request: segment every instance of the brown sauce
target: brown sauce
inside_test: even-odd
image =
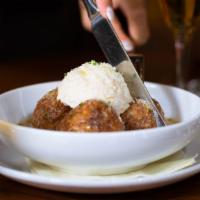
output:
[[[29,116],[21,120],[18,124],[22,126],[29,127],[33,127],[32,124],[32,116]]]
[[[30,116],[26,118],[21,120],[19,123],[19,125],[27,127],[33,127],[31,121],[32,123],[32,116]],[[168,126],[169,125],[170,125],[178,123],[179,121],[174,118],[167,118],[165,119]]]

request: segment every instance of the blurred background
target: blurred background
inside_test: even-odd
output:
[[[20,0],[8,0],[6,1],[0,1],[0,92],[17,87],[34,83],[56,80],[62,79],[64,73],[68,71],[72,68],[92,59],[99,61],[106,61],[92,34],[85,31],[81,26],[78,1],[74,0]],[[136,48],[136,52],[144,54],[145,58],[145,80],[169,84],[175,84],[175,55],[173,37],[172,33],[165,24],[158,4],[158,0],[151,0],[146,2],[151,35],[149,41],[143,46]],[[200,33],[200,27],[195,32],[192,44],[192,65],[191,76],[200,76],[200,38],[198,37]]]

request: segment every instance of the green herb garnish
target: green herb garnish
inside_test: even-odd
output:
[[[94,65],[98,65],[98,62],[94,60],[91,60],[91,61],[87,63]]]

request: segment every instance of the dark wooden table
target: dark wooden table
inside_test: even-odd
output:
[[[190,200],[196,200],[200,199],[200,174],[192,177],[184,181],[168,186],[157,189],[139,192],[108,195],[97,195],[62,193],[44,190],[31,187],[18,183],[2,176],[0,176],[0,200],[45,200],[43,199],[54,200],[65,199],[65,200],[106,199],[112,200],[116,199],[120,200],[129,199],[163,199],[181,200],[185,199]],[[62,79],[64,72],[68,71],[71,67],[75,66],[91,58],[87,57],[79,57],[78,55],[76,57],[68,55],[66,56],[58,56],[50,55],[46,57],[35,57],[23,59],[5,60],[0,62],[0,92],[1,92],[21,86],[35,83]],[[170,83],[172,80],[170,72],[167,67],[163,67],[161,71],[157,71],[157,73],[150,73],[153,69],[148,69],[148,77],[151,81],[155,81],[165,83]],[[147,63],[151,64],[151,58],[155,55],[147,54]],[[160,64],[156,59],[156,62],[151,65],[158,69]],[[169,58],[166,65],[173,63]],[[161,62],[164,58],[160,54]]]

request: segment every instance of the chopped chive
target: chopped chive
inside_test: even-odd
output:
[[[89,64],[96,65],[98,64],[98,62],[94,60],[92,60],[88,62]]]

